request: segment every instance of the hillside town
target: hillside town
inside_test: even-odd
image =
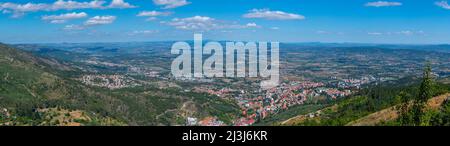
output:
[[[87,85],[93,86],[104,87],[110,89],[118,89],[128,87],[132,87],[140,85],[134,81],[134,79],[127,77],[123,75],[85,75],[80,78],[81,82]]]
[[[223,98],[230,97],[236,101],[241,110],[241,117],[233,121],[233,125],[238,126],[248,126],[252,125],[258,121],[288,109],[293,106],[305,104],[309,100],[316,98],[321,98],[333,100],[351,95],[353,92],[349,89],[340,89],[329,87],[324,83],[308,81],[294,81],[287,83],[283,83],[279,86],[265,91],[256,91],[251,94],[256,96],[248,96],[247,91],[243,90],[235,90],[228,88],[224,88],[217,90],[209,88],[204,88],[198,87],[194,88],[194,92],[203,92]],[[199,121],[197,118],[189,117],[186,122],[186,125],[199,125],[203,126],[222,125],[223,122],[214,117],[208,117]],[[362,81],[349,83],[352,87],[359,85]]]

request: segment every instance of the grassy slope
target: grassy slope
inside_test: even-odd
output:
[[[357,120],[351,122],[346,125],[348,126],[374,126],[384,122],[389,122],[397,119],[398,117],[398,113],[397,109],[393,106],[383,110],[376,112],[364,117]],[[433,98],[428,101],[428,108],[431,109],[437,110],[440,106],[445,100],[450,98],[450,93],[446,93],[446,94],[438,96]]]

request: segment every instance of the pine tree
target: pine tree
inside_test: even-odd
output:
[[[411,111],[410,99],[408,95],[404,92],[401,92],[398,96],[397,98],[399,98],[401,102],[401,103],[397,108],[398,113],[399,117],[399,121],[401,125],[405,126],[409,126],[412,125],[413,121]]]
[[[433,95],[433,85],[434,83],[431,70],[431,66],[429,62],[427,64],[424,71],[422,80],[421,84],[419,88],[419,93],[415,100],[412,108],[414,124],[415,126],[428,125],[427,120],[424,119],[425,113],[425,109],[427,102]]]

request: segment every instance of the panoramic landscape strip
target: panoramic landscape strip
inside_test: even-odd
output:
[[[436,0],[424,1],[392,0],[386,1],[358,0],[351,1],[295,0],[248,0],[244,1],[216,0],[44,0],[17,1],[0,0],[0,126],[196,126],[262,126],[267,127],[290,126],[450,126],[450,106],[450,6],[447,1]],[[263,130],[224,133],[200,132],[190,129],[178,134],[177,139],[185,141],[201,140],[212,143],[225,139],[232,142],[271,141],[274,133]],[[251,136],[250,139],[233,137],[237,135]]]

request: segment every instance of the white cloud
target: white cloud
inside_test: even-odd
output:
[[[111,8],[123,8],[121,9],[126,8],[134,8],[137,6],[134,6],[128,3],[123,0],[112,0],[112,1],[108,7]]]
[[[62,24],[67,22],[67,20],[51,20],[50,23],[55,24]]]
[[[156,5],[163,6],[163,9],[170,9],[179,7],[187,5],[191,3],[186,0],[153,0],[154,4]]]
[[[254,23],[249,23],[245,25],[241,25],[236,23],[228,23],[224,21],[221,20],[217,20],[213,18],[205,16],[192,16],[194,17],[182,18],[175,18],[170,21],[167,22],[163,21],[161,23],[171,26],[175,27],[176,29],[185,30],[201,30],[206,31],[218,29],[239,29],[255,27],[261,27]]]
[[[50,15],[42,16],[41,20],[50,21],[48,22],[58,24],[62,23],[65,23],[67,20],[76,19],[84,18],[88,16],[87,13],[83,12],[78,13],[74,12],[73,13],[69,13],[58,15]]]
[[[181,18],[183,19],[175,18],[168,22],[163,22],[161,23],[165,23],[168,25],[173,26],[177,29],[188,30],[208,30],[215,29],[220,25],[216,24],[215,19],[209,17],[203,16],[193,16],[195,17]]]
[[[72,25],[67,25],[62,29],[70,31],[75,30],[81,30],[85,29],[85,27],[77,25],[76,25],[70,24]]]
[[[396,34],[405,35],[409,36],[414,35],[425,35],[425,32],[420,30],[421,31],[413,31],[409,30],[406,30],[402,31],[396,32]]]
[[[158,19],[157,17],[150,17],[145,20],[146,21],[154,21]]]
[[[43,3],[32,3],[20,4],[8,2],[0,5],[0,8],[5,9],[11,10],[15,12],[26,12],[47,11],[68,10],[79,9],[83,9],[94,8],[92,9],[99,8],[103,8],[103,4],[106,2],[102,0],[95,0],[88,2],[79,2],[71,0],[66,1],[64,0],[57,0],[57,1],[51,4]]]
[[[381,1],[377,1],[375,2],[370,2],[365,4],[365,6],[370,7],[389,7],[396,6],[400,6],[403,4],[399,2],[395,2]]]
[[[250,10],[249,13],[243,15],[244,18],[259,18],[271,20],[301,20],[305,19],[305,17],[301,15],[297,14],[289,13],[281,11],[272,11],[268,9],[252,9],[254,10]]]
[[[421,31],[402,30],[404,31],[392,32],[370,32],[366,33],[369,35],[376,36],[389,35],[387,36],[394,35],[403,35],[407,36],[420,35],[425,35],[425,32],[420,30]]]
[[[384,34],[380,32],[368,32],[368,35],[379,36]]]
[[[80,2],[72,0],[58,0],[53,3],[31,3],[31,2],[23,4],[13,3],[12,2],[0,3],[0,9],[7,10],[11,12],[12,13],[12,17],[20,17],[30,12],[47,11],[69,10],[88,9],[97,9],[120,8],[131,8],[136,7],[127,3],[122,0],[113,0],[109,6],[105,6],[106,2],[107,1],[101,0],[94,0],[86,2]]]
[[[64,30],[71,31],[78,30],[82,30],[87,29],[94,26],[100,25],[104,25],[113,23],[116,19],[118,17],[114,16],[106,15],[108,16],[96,16],[92,17],[87,20],[81,25],[77,25],[73,24],[67,25],[62,29]],[[49,23],[65,23],[65,21],[61,22],[58,21],[62,20],[66,20],[64,19],[58,19],[61,18],[72,18],[74,17],[72,15],[57,15],[49,17],[49,19],[56,18],[54,22],[53,21],[53,20]],[[72,17],[68,17],[71,16],[72,16]],[[80,17],[82,16],[77,16]]]
[[[277,27],[272,27],[269,29],[275,30],[279,30],[281,28]]]
[[[403,31],[397,32],[397,34],[409,35],[413,35],[414,33],[414,32],[407,30]]]
[[[436,5],[442,8],[450,10],[450,6],[447,1],[438,1],[440,2],[435,2]]]
[[[260,26],[255,23],[247,23],[245,26],[248,28],[259,28],[262,26]]]
[[[142,11],[138,14],[136,15],[139,17],[149,17],[145,20],[148,21],[153,21],[159,19],[156,17],[163,16],[168,16],[172,14],[172,12],[168,12],[152,11]]]
[[[50,6],[46,4],[37,4],[31,3],[23,4],[19,4],[8,2],[7,3],[3,3],[0,5],[0,9],[11,10],[9,11],[20,12],[28,12],[44,10],[49,10],[49,8]]]
[[[83,24],[87,26],[100,25],[110,24],[112,23],[116,20],[116,16],[96,16],[94,17],[93,17],[88,20]]]
[[[71,0],[66,1],[64,0],[57,0],[56,2],[51,5],[47,3],[48,7],[48,8],[43,10],[52,11],[61,10],[65,10],[84,9],[97,9],[104,8],[104,6],[103,6],[106,2],[102,0],[93,0],[89,2],[79,2]]]
[[[128,34],[132,36],[137,35],[145,35],[154,34],[160,32],[157,30],[136,30]]]
[[[168,16],[172,13],[171,12],[167,12],[153,11],[144,11],[140,12],[137,16],[144,17],[151,17],[164,16]]]

